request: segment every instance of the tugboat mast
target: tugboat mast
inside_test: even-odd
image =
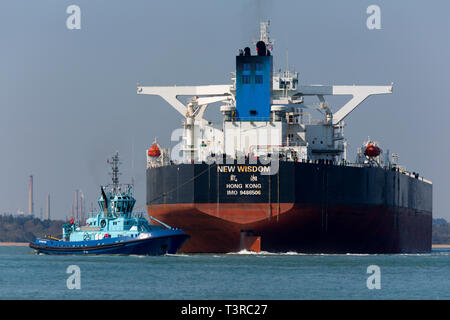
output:
[[[111,164],[111,166],[112,172],[110,173],[112,177],[112,181],[113,185],[112,184],[113,191],[118,191],[119,187],[119,178],[118,176],[120,175],[119,170],[119,166],[120,162],[119,161],[119,156],[117,151],[116,154],[112,156],[112,158],[107,160],[107,162]]]

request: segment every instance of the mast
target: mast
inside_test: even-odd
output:
[[[112,170],[110,174],[111,174],[112,178],[112,182],[113,190],[116,191],[118,190],[119,182],[119,178],[118,176],[120,175],[119,170],[119,166],[120,162],[119,161],[119,156],[117,151],[116,154],[112,156],[112,158],[107,160],[107,162],[111,164],[111,168]]]
[[[260,22],[260,37],[259,41],[264,41],[268,49],[272,51],[274,42],[273,40],[269,38],[269,30],[270,20],[262,22]]]
[[[132,185],[130,184],[119,184],[119,166],[121,163],[119,160],[119,155],[117,151],[111,158],[107,160],[107,163],[111,165],[111,170],[110,174],[112,178],[112,184],[108,185],[108,191],[102,187],[101,190],[102,196],[98,201],[101,208],[103,208],[105,218],[108,217],[116,218],[120,216],[124,216],[128,217],[131,215],[135,200],[132,196],[132,191],[131,193]],[[120,186],[127,186],[127,188],[122,190]]]

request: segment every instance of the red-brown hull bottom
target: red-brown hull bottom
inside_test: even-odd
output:
[[[431,213],[404,208],[394,208],[383,206],[330,206],[323,210],[320,206],[285,203],[271,205],[262,203],[230,204],[200,204],[161,204],[148,206],[148,214],[170,225],[180,228],[192,237],[178,251],[186,253],[221,253],[236,252],[243,249],[242,232],[260,237],[260,247],[262,251],[277,252],[285,252],[292,251],[306,253],[378,253],[427,252],[431,251]]]

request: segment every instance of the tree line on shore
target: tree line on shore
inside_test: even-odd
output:
[[[29,242],[33,241],[38,237],[43,237],[47,235],[60,236],[62,232],[62,226],[65,221],[57,220],[42,220],[36,217],[28,216],[1,215],[0,218],[0,242]]]
[[[61,220],[42,220],[36,217],[26,216],[15,216],[11,215],[0,215],[0,242],[29,242],[33,241],[38,237],[42,237],[49,235],[60,237],[62,232],[62,226],[65,222]],[[437,219],[433,219],[432,234],[432,244],[450,244],[450,224],[444,218],[439,218]]]
[[[446,220],[442,218],[437,218],[439,219],[433,219],[432,234],[432,243],[435,244],[450,244],[450,224]]]

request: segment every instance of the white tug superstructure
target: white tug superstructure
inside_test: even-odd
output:
[[[346,142],[343,135],[344,118],[369,96],[392,93],[393,85],[377,86],[343,85],[299,85],[298,73],[287,70],[284,72],[271,74],[270,117],[262,118],[255,117],[250,118],[236,117],[236,72],[232,79],[234,83],[225,85],[185,86],[167,86],[163,87],[137,86],[137,93],[143,95],[159,95],[186,118],[183,123],[184,130],[182,143],[176,154],[171,154],[170,158],[176,163],[206,162],[212,157],[223,154],[235,160],[244,157],[253,158],[278,153],[283,161],[315,162],[319,160],[329,161],[336,163],[346,159]],[[223,124],[215,124],[204,118],[204,114],[209,105],[218,102],[225,103],[219,108],[223,116]],[[351,99],[333,114],[324,97],[330,95],[351,95]],[[324,116],[323,120],[313,121],[303,98],[309,96],[317,96],[319,103],[316,107]],[[260,39],[271,51],[273,43],[268,36],[269,22],[262,22]],[[163,150],[165,157],[156,158],[148,157],[149,166],[168,164],[167,150]],[[179,100],[180,95],[193,97],[186,105]]]

